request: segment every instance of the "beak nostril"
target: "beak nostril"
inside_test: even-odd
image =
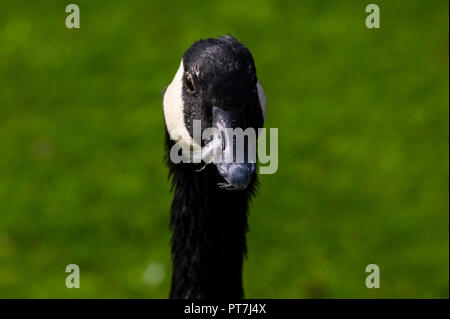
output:
[[[225,151],[226,146],[226,142],[225,135],[224,131],[219,132],[221,133],[222,145],[222,152]]]

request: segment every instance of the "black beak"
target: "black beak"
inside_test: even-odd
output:
[[[255,159],[249,155],[248,141],[239,147],[237,147],[238,140],[233,133],[233,129],[240,128],[245,129],[243,123],[242,116],[237,108],[233,109],[224,109],[213,105],[212,114],[213,127],[218,130],[222,140],[222,152],[221,161],[215,163],[219,173],[228,183],[220,184],[223,188],[231,190],[244,190],[252,180],[256,172],[256,166]],[[243,152],[243,154],[236,154],[239,152]]]

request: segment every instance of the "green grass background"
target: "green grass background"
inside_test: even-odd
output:
[[[195,40],[231,33],[252,51],[268,100],[266,127],[279,127],[279,168],[277,174],[261,176],[261,193],[251,206],[248,259],[244,266],[244,282],[247,298],[449,298],[449,2],[444,0],[424,1],[375,1],[381,7],[381,29],[365,28],[365,1],[76,1],[81,10],[81,28],[70,30],[65,27],[67,1],[0,1],[0,298],[167,298],[170,284],[169,207],[171,198],[163,156],[163,122],[160,91],[172,80],[183,53]],[[81,289],[65,288],[65,267],[72,262],[81,267]],[[365,265],[376,263],[382,272],[380,289],[365,288]]]

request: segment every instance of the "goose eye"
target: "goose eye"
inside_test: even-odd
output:
[[[186,72],[185,80],[185,84],[188,91],[191,94],[195,93],[195,88],[193,78],[191,74],[187,73]]]

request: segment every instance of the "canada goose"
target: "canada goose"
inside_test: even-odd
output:
[[[171,209],[173,275],[170,294],[171,298],[243,298],[242,275],[243,258],[246,253],[246,239],[248,202],[255,193],[257,185],[256,164],[247,160],[242,163],[175,163],[169,158],[170,150],[176,142],[203,147],[205,143],[194,138],[193,129],[194,120],[200,121],[202,130],[215,126],[221,133],[223,146],[222,151],[225,156],[230,150],[230,137],[224,128],[252,128],[256,131],[263,126],[265,115],[265,97],[262,87],[257,78],[253,57],[247,48],[233,37],[229,35],[221,37],[201,40],[193,44],[184,54],[174,78],[163,94],[163,104],[166,132],[166,160],[174,192]]]

